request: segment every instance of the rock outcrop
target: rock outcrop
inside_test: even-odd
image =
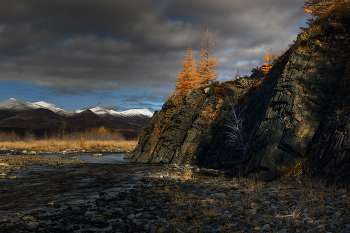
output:
[[[343,83],[345,87],[342,94],[341,94],[335,110],[330,121],[323,132],[322,137],[317,146],[309,164],[307,171],[307,176],[315,177],[327,181],[328,185],[334,185],[342,187],[350,186],[350,142],[350,75],[347,75],[347,79]],[[348,67],[349,71],[350,67]]]
[[[332,44],[333,38],[323,38],[323,41],[314,39],[304,40],[300,37],[296,43],[299,44],[298,48],[287,53],[266,76],[259,90],[251,99],[247,104],[250,111],[255,113],[246,117],[246,120],[253,122],[258,122],[258,127],[254,129],[255,137],[249,151],[250,159],[245,165],[244,172],[246,175],[258,166],[262,166],[275,171],[280,166],[292,166],[300,162],[300,160],[310,155],[312,151],[313,144],[317,142],[324,129],[323,125],[334,108],[334,104],[342,88],[341,83],[344,78],[346,65],[349,58],[348,56],[339,56],[333,49]],[[346,49],[345,45],[344,47],[335,49],[343,50]],[[256,110],[254,106],[258,106]]]
[[[160,163],[193,164],[198,162],[198,155],[203,154],[207,146],[211,144],[214,135],[220,133],[219,129],[224,123],[224,117],[227,110],[227,96],[232,96],[232,101],[235,102],[241,96],[247,93],[249,89],[254,83],[254,79],[242,79],[220,84],[214,84],[202,90],[192,90],[183,96],[179,94],[170,96],[163,106],[161,111],[156,112],[140,137],[138,145],[133,153],[129,157],[133,162],[148,163]]]
[[[308,174],[328,180],[330,183],[345,184],[340,180],[349,178],[350,152],[350,90],[349,86],[350,72],[350,16],[344,11],[339,12],[334,11],[320,18],[308,29],[299,35],[297,39],[282,56],[275,61],[273,67],[263,79],[257,77],[249,79],[250,83],[241,92],[237,92],[237,83],[227,84],[233,91],[228,94],[237,111],[241,110],[243,125],[241,130],[245,150],[238,146],[229,143],[230,138],[225,134],[229,129],[225,127],[225,118],[231,110],[226,98],[215,97],[213,89],[208,92],[193,90],[185,96],[170,96],[160,112],[154,116],[144,132],[132,157],[132,161],[148,163],[188,163],[219,168],[233,167],[236,174],[247,175],[257,171],[267,171],[271,174],[277,174],[279,170],[296,165],[302,161],[306,162]]]

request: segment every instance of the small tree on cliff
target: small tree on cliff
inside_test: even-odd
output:
[[[217,55],[213,55],[216,51],[214,50],[215,48],[211,33],[207,30],[206,34],[203,38],[203,41],[201,42],[200,53],[200,59],[198,64],[197,71],[199,76],[200,86],[207,86],[218,78],[218,72],[219,71],[212,69],[218,65],[218,57]]]
[[[309,20],[308,18],[309,24],[313,23],[315,19],[321,15],[326,13],[328,12],[335,7],[345,3],[349,3],[350,1],[350,0],[306,0],[303,7],[306,12],[312,16],[311,20],[310,18]]]
[[[278,58],[278,55],[274,53],[272,53],[272,48],[268,51],[270,52],[265,52],[266,56],[263,58],[263,62],[264,60],[265,62],[261,68],[262,72],[266,75],[273,66],[273,64],[272,64],[275,59]],[[282,54],[283,50],[282,52],[281,50],[281,56]]]
[[[175,90],[174,94],[179,93],[181,94],[186,93],[192,88],[196,88],[198,85],[198,75],[196,69],[196,63],[193,55],[192,54],[192,50],[190,45],[188,49],[187,48],[188,53],[183,61],[183,68],[181,72],[179,72],[179,77],[176,77],[177,80],[176,83],[177,84],[174,90]]]

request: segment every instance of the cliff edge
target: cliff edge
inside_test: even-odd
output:
[[[228,107],[226,99],[230,96],[234,102],[240,97],[247,93],[255,81],[253,78],[232,81],[219,84],[215,83],[208,87],[203,89],[192,89],[186,94],[178,94],[170,96],[165,103],[160,111],[156,112],[143,132],[140,137],[138,145],[132,154],[128,155],[132,162],[147,163],[162,163],[185,164],[197,164],[200,157],[208,145],[212,144],[213,136],[219,133],[225,122],[225,113]]]
[[[224,169],[233,169],[236,174],[246,175],[262,171],[275,174],[284,169],[303,164],[305,174],[326,180],[340,186],[349,185],[349,181],[344,182],[350,174],[350,102],[350,90],[349,86],[350,72],[350,17],[347,12],[334,10],[321,17],[308,29],[299,35],[286,52],[274,62],[272,69],[264,77],[255,73],[250,78],[209,87],[204,90],[192,90],[185,95],[174,95],[169,97],[161,111],[155,114],[141,136],[139,143],[131,157],[131,161],[146,163],[170,163],[193,164]],[[240,132],[242,136],[241,146],[231,142],[228,134],[232,128],[227,127],[227,117],[232,116],[232,110],[239,114],[242,125]]]

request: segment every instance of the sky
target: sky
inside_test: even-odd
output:
[[[232,80],[238,72],[241,76],[250,75],[252,69],[262,65],[262,59],[270,48],[277,54],[282,50],[286,50],[300,32],[299,26],[306,27],[305,22],[309,17],[302,8],[305,0],[135,0],[0,0],[0,102],[11,98],[15,98],[30,102],[43,101],[55,104],[67,110],[75,110],[98,106],[120,111],[132,108],[147,108],[153,111],[160,109],[175,87],[176,78],[182,67],[182,61],[185,57],[188,48],[191,44],[196,60],[201,42],[208,27],[213,36],[216,52],[219,58],[217,68],[220,74],[218,81],[222,82]]]

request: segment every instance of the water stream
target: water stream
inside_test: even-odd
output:
[[[46,204],[53,202],[62,205],[86,202],[92,201],[99,197],[100,193],[106,193],[113,196],[119,192],[132,187],[140,182],[139,178],[150,172],[154,172],[162,169],[162,165],[157,165],[135,164],[123,159],[124,154],[106,154],[102,157],[92,157],[92,154],[83,154],[61,155],[43,155],[43,157],[53,158],[66,157],[78,158],[91,163],[83,164],[76,164],[60,166],[33,166],[24,171],[17,171],[12,173],[11,176],[16,176],[16,179],[8,179],[0,180],[0,219],[4,218],[12,213],[27,213],[33,210],[45,208],[52,208]]]

